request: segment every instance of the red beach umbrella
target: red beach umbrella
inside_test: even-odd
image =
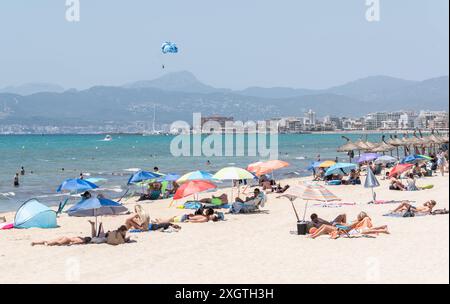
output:
[[[392,169],[389,174],[389,177],[393,177],[396,174],[401,174],[406,171],[412,168],[414,166],[411,164],[399,164],[392,168]]]
[[[198,180],[196,181],[190,181],[185,183],[179,187],[173,198],[175,200],[176,200],[195,194],[203,192],[209,190],[217,188],[217,186],[216,185],[212,183],[207,181]]]

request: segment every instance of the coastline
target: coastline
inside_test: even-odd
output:
[[[137,242],[116,247],[103,244],[65,247],[31,247],[29,242],[41,239],[51,239],[62,236],[90,235],[88,218],[71,218],[64,214],[57,220],[61,228],[46,230],[38,229],[1,231],[0,246],[0,257],[8,275],[1,278],[0,283],[190,283],[194,277],[197,283],[420,283],[449,283],[448,249],[449,245],[449,215],[408,218],[389,218],[381,215],[393,209],[393,205],[366,205],[371,196],[370,190],[361,186],[326,186],[344,202],[355,202],[356,206],[344,206],[340,208],[323,208],[311,203],[306,216],[314,212],[326,219],[330,219],[341,213],[346,213],[352,221],[360,211],[367,211],[376,225],[388,224],[391,234],[372,238],[330,240],[326,235],[315,240],[292,234],[296,227],[296,220],[289,202],[270,193],[263,213],[247,215],[226,215],[225,222],[198,224],[182,224],[182,230],[177,233],[166,233],[156,232],[128,234]],[[415,192],[388,191],[387,180],[380,180],[381,187],[375,189],[379,199],[412,200],[420,204],[430,199],[436,199],[439,209],[449,208],[449,182],[447,173],[445,177],[435,176],[418,180],[419,185],[434,184],[434,189]],[[187,213],[184,209],[169,208],[170,199],[141,204],[152,218],[162,218]],[[105,229],[115,229],[127,216],[103,217]],[[300,181],[311,180],[311,177],[282,180],[282,184],[298,185]],[[123,202],[131,211],[136,203],[133,198]],[[294,204],[303,212],[304,202],[298,199]],[[217,189],[216,194],[231,192],[230,188]],[[15,213],[0,214],[10,221]],[[206,198],[213,193],[199,195]]]

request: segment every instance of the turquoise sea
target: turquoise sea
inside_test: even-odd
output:
[[[110,197],[119,197],[127,187],[126,182],[132,171],[136,169],[143,169],[151,171],[156,166],[164,173],[176,173],[181,174],[196,170],[216,171],[224,166],[234,166],[245,167],[250,163],[260,160],[261,157],[238,156],[232,157],[174,157],[170,152],[170,144],[173,137],[167,136],[113,135],[112,141],[104,141],[104,135],[36,135],[11,136],[0,136],[0,211],[14,210],[27,199],[36,198],[50,205],[57,205],[64,197],[56,192],[58,185],[65,179],[78,177],[81,172],[87,177],[98,177],[107,179],[100,190]],[[336,148],[345,143],[340,134],[297,134],[295,135],[279,135],[278,143],[279,159],[286,160],[291,166],[276,173],[276,177],[302,176],[310,174],[305,168],[320,155],[321,160],[338,158],[344,161],[348,159],[346,153],[337,153]],[[20,176],[20,188],[13,187],[13,175],[20,170],[23,165],[27,174]],[[371,134],[368,139],[372,141],[380,141],[382,134]],[[353,140],[360,139],[360,134],[344,134]],[[211,164],[207,164],[208,159]]]

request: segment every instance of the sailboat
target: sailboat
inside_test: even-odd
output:
[[[152,131],[144,131],[142,135],[145,136],[149,136],[160,135],[164,133],[160,130],[156,130],[155,125],[156,127],[156,103],[154,106],[154,112],[152,126]]]

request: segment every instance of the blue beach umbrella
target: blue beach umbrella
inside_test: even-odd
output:
[[[312,163],[307,167],[308,172],[309,171],[315,171],[315,169],[319,167],[322,162],[316,161]]]
[[[131,176],[129,179],[127,184],[129,185],[138,183],[144,181],[159,178],[163,175],[156,173],[154,173],[150,172],[141,170],[131,175]]]
[[[93,183],[86,180],[78,179],[67,179],[58,187],[57,192],[61,192],[66,191],[64,192],[79,193],[98,188],[98,186]]]
[[[431,160],[431,158],[427,156],[421,155],[410,155],[406,157],[401,161],[401,164],[405,164],[410,163],[408,164],[415,163],[422,161],[427,161]]]
[[[93,217],[108,215],[116,215],[128,212],[128,209],[121,204],[117,202],[104,198],[93,197],[89,199],[83,200],[78,203],[70,208],[67,212],[69,216],[82,217],[86,217],[95,216]]]
[[[358,167],[354,164],[350,163],[336,163],[336,164],[332,166],[325,172],[325,176],[327,176],[335,174],[347,174],[352,170],[356,170],[357,168]]]
[[[170,173],[158,179],[158,182],[162,182],[167,181],[169,182],[178,181],[176,180],[180,179],[180,175],[172,173]]]

